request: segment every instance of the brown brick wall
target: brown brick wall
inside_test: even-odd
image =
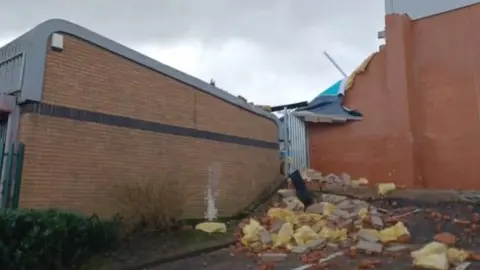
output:
[[[72,120],[29,113],[21,115],[20,140],[26,144],[21,199],[21,207],[46,207],[51,206],[109,215],[116,211],[114,196],[115,187],[132,181],[156,178],[161,180],[166,171],[178,170],[177,178],[184,183],[188,197],[185,215],[189,217],[202,217],[205,210],[204,195],[208,179],[208,167],[213,164],[220,164],[221,176],[219,191],[219,209],[222,215],[230,215],[248,205],[258,193],[278,176],[278,150],[171,135]],[[130,117],[156,122],[194,128],[272,142],[276,142],[277,130],[273,122],[238,108],[96,47],[71,37],[66,37],[64,52],[48,52],[47,65],[44,89],[44,102],[53,104]]]
[[[115,55],[107,51],[72,37],[66,36],[64,40],[64,51],[60,53],[48,52],[43,98],[44,102],[76,108],[130,117],[157,122],[195,128],[274,142],[277,140],[277,128],[272,121],[253,114],[163,75]]]

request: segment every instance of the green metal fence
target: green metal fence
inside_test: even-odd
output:
[[[16,209],[19,205],[19,200],[23,165],[24,151],[25,147],[23,143],[13,143],[8,145],[4,142],[0,140],[0,153],[4,153],[0,155],[0,175],[2,180],[3,180],[2,184],[1,199],[0,204],[1,208],[11,208]]]

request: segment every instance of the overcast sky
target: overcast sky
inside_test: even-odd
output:
[[[22,0],[2,4],[0,20],[0,47],[46,19],[59,18],[71,21],[132,48],[155,59],[206,81],[213,77],[219,87],[235,95],[240,95],[258,104],[277,105],[299,101],[309,100],[343,76],[322,56],[325,49],[348,74],[378,48],[377,32],[384,28],[384,0],[241,0],[100,0],[67,1],[63,0]]]

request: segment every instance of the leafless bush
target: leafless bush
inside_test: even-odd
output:
[[[132,181],[132,183],[122,185],[117,188],[115,193],[116,205],[120,210],[119,213],[122,217],[126,232],[127,233],[140,230],[151,231],[167,231],[177,225],[182,215],[185,199],[185,194],[183,186],[179,180],[177,175],[175,175],[178,170],[173,170],[167,173],[162,178],[154,177],[144,180]]]

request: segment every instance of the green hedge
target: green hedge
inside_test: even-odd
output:
[[[115,243],[117,234],[118,224],[117,220],[103,221],[95,216],[88,216],[51,209],[47,210],[6,210],[0,212],[0,270],[28,270],[32,269],[39,270],[67,269],[72,268],[90,255],[108,249]]]

